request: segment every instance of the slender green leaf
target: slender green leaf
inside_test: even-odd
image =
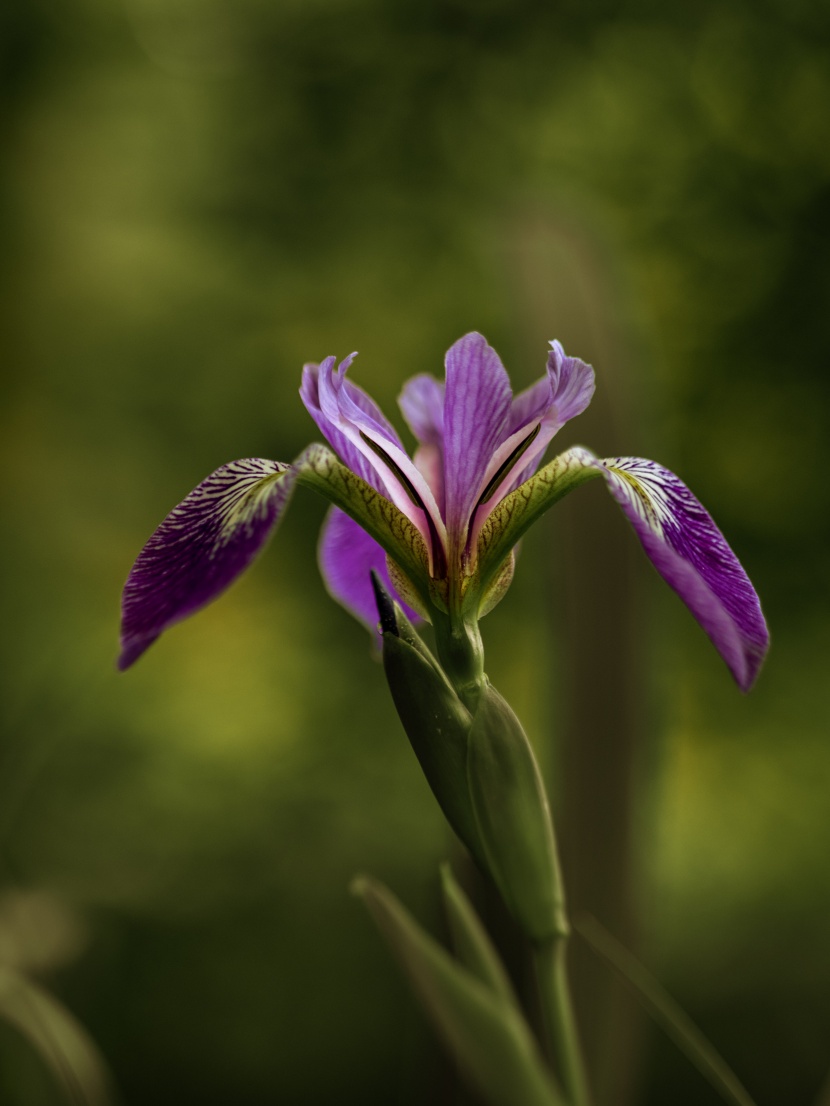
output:
[[[354,881],[352,889],[365,903],[385,940],[401,965],[422,1005],[462,1072],[489,1106],[566,1106],[546,1068],[528,1026],[513,1004],[494,992],[423,931],[388,890],[376,881],[362,877]]]
[[[72,1014],[51,994],[16,970],[0,965],[0,1017],[16,1028],[40,1055],[65,1093],[67,1102],[74,1106],[109,1106],[113,1102],[111,1081],[104,1061],[92,1039]]]
[[[441,866],[442,890],[454,949],[459,961],[505,1003],[513,1005],[518,1011],[519,1005],[513,987],[497,952],[466,894],[455,880],[448,863]]]
[[[724,1100],[734,1106],[755,1106],[754,1102],[730,1067],[690,1018],[647,969],[592,916],[583,915],[574,927],[600,957],[629,985],[643,1005],[665,1032]]]

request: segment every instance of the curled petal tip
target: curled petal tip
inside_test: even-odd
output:
[[[595,374],[592,366],[577,358],[567,356],[560,342],[555,340],[551,343],[551,352],[548,358],[548,372],[551,379],[554,400],[560,425],[581,414],[591,402],[595,389]]]

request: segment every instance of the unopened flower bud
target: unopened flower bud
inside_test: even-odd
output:
[[[381,619],[383,664],[386,676],[399,717],[428,782],[442,810],[453,829],[480,865],[484,866],[484,857],[479,839],[467,782],[467,749],[472,717],[427,647],[398,606],[393,603],[377,578],[372,576]]]
[[[483,690],[470,728],[467,761],[469,793],[488,870],[513,916],[532,940],[540,942],[568,933],[560,872],[548,803],[537,763],[529,742],[516,716],[498,692],[488,683]]]

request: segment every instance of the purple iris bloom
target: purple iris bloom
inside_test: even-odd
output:
[[[697,618],[744,691],[753,683],[769,643],[756,591],[709,514],[675,475],[652,461],[635,458],[600,459],[578,446],[538,469],[546,448],[561,426],[586,408],[594,391],[594,370],[552,342],[544,377],[514,398],[502,361],[481,335],[472,332],[455,343],[447,353],[445,382],[423,374],[408,381],[399,400],[402,412],[419,445],[410,458],[395,430],[371,398],[347,378],[354,354],[337,366],[334,357],[304,369],[300,396],[337,457],[323,446],[311,446],[291,465],[258,459],[236,461],[213,472],[167,517],[140,553],[124,588],[121,668],[127,668],[167,628],[215,598],[251,563],[278,524],[296,483],[309,485],[333,502],[319,545],[322,574],[332,595],[374,631],[377,615],[369,572],[376,571],[410,616],[475,622],[498,602],[511,581],[514,545],[542,512],[578,484],[600,474],[633,526],[652,562]]]

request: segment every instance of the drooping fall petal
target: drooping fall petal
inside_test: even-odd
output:
[[[723,658],[741,689],[747,691],[755,680],[769,645],[769,635],[756,592],[743,568],[708,512],[675,474],[652,461],[640,458],[615,458],[599,460],[584,452],[587,462],[600,470],[611,492],[633,526],[654,566],[690,609]]]
[[[666,581],[676,591],[709,636],[743,691],[755,681],[770,640],[757,595],[744,569],[707,511],[676,475],[653,461],[637,458],[600,459],[581,446],[562,453],[496,505],[484,521],[478,537],[479,591],[485,590],[516,543],[539,517],[577,486],[601,474],[634,528],[649,558]]]
[[[272,534],[290,498],[297,475],[290,465],[258,458],[234,461],[218,469],[199,485],[167,516],[141,551],[126,581],[122,601],[122,651],[117,665],[122,670],[132,665],[163,631],[216,598],[248,567]]]

